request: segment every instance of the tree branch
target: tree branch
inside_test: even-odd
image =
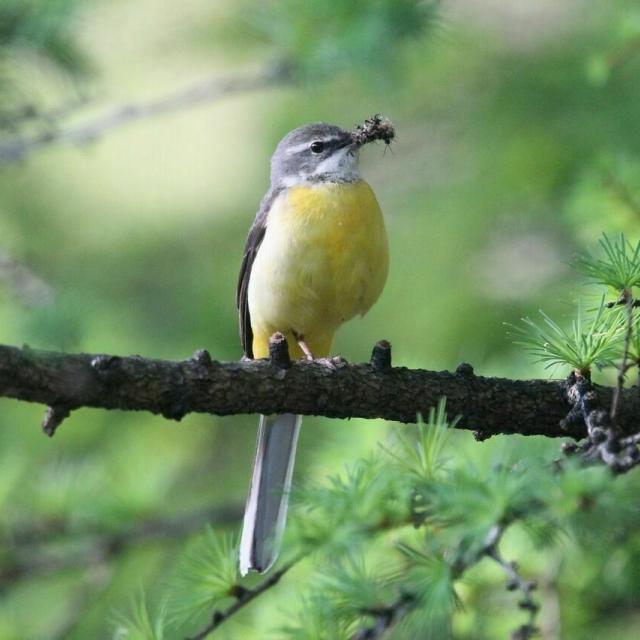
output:
[[[235,362],[213,361],[206,351],[199,351],[189,360],[175,361],[105,355],[57,353],[0,345],[0,396],[73,410],[83,407],[149,412],[177,420],[191,412],[222,415],[289,412],[338,418],[379,418],[408,423],[415,422],[417,414],[426,412],[444,396],[450,414],[463,417],[457,427],[476,431],[478,439],[504,434],[584,437],[587,432],[583,420],[562,420],[574,398],[568,399],[569,382],[556,380],[515,380],[477,376],[469,365],[463,364],[453,373],[393,367],[380,354],[390,346],[380,343],[374,349],[373,363],[351,364],[341,361],[295,361],[286,369],[278,359]],[[625,434],[636,433],[640,404],[640,395],[632,388],[623,391],[623,400],[616,422]],[[611,406],[612,388],[593,385],[602,406]]]
[[[463,416],[458,427],[478,431],[477,436],[482,439],[498,434],[510,434],[583,437],[587,429],[573,421],[562,428],[560,422],[568,410],[567,385],[564,381],[540,380],[522,381],[476,376],[469,365],[462,365],[455,373],[391,367],[379,353],[389,346],[378,344],[375,349],[373,364],[351,364],[344,362],[298,361],[285,368],[276,360],[221,362],[212,360],[206,351],[199,351],[189,360],[173,361],[105,355],[56,353],[0,345],[0,396],[74,410],[82,407],[148,411],[177,421],[190,411],[220,415],[288,412],[339,418],[378,418],[410,423],[445,396],[450,414]],[[626,392],[617,422],[623,427],[635,425],[640,400],[635,392]],[[597,389],[601,401],[610,404],[612,389],[603,387]]]
[[[112,108],[100,115],[79,124],[63,128],[50,127],[45,131],[29,136],[17,135],[0,143],[0,166],[22,160],[30,154],[54,143],[62,143],[70,145],[79,145],[94,141],[106,132],[140,120],[149,118],[214,101],[228,95],[256,90],[286,83],[291,80],[291,75],[286,66],[274,64],[253,74],[223,78],[213,77],[147,102],[131,103]]]

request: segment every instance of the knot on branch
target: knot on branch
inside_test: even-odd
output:
[[[196,350],[191,359],[194,363],[200,366],[207,368],[211,366],[213,361],[209,352],[205,348]]]
[[[178,421],[182,420],[188,412],[190,403],[189,394],[189,390],[186,384],[184,372],[182,368],[172,369],[170,376],[170,383],[167,390],[163,395],[163,401],[160,407],[160,414],[167,419]]]
[[[53,437],[57,429],[64,420],[72,413],[68,407],[60,405],[54,405],[47,408],[44,419],[43,418],[42,428],[43,432],[49,437]]]
[[[176,395],[162,408],[160,412],[163,417],[167,419],[179,422],[183,419],[188,412],[188,403],[183,399]]]
[[[391,346],[390,342],[386,340],[380,340],[375,345],[372,351],[370,362],[373,369],[380,372],[390,370],[392,365]]]
[[[565,455],[578,456],[587,464],[601,462],[605,464],[615,473],[625,473],[640,463],[640,451],[637,446],[640,441],[640,433],[625,438],[622,432],[611,417],[611,413],[601,406],[598,393],[588,376],[573,372],[567,379],[567,397],[575,404],[561,424],[565,428],[582,423],[587,429],[587,438],[582,444],[562,448]]]
[[[462,362],[456,367],[455,374],[466,377],[470,377],[474,375],[474,369],[472,365],[466,362]]]
[[[473,435],[475,440],[478,442],[482,442],[492,437],[493,433],[480,429],[473,431]]]
[[[92,358],[90,362],[91,366],[98,375],[101,381],[108,386],[117,384],[119,381],[123,380],[126,376],[122,369],[122,358],[118,356],[106,355],[98,355]]]
[[[289,369],[292,365],[288,347],[288,343],[285,336],[279,332],[274,333],[269,340],[269,356],[272,365],[279,369],[284,370]]]

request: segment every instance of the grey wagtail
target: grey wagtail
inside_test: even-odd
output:
[[[263,358],[269,355],[269,337],[280,331],[288,339],[292,357],[325,357],[330,354],[335,332],[345,322],[368,311],[381,294],[388,272],[388,244],[382,213],[371,187],[361,178],[358,162],[360,148],[373,140],[384,140],[388,145],[394,137],[393,125],[381,116],[373,116],[350,132],[334,125],[320,123],[304,125],[288,133],[278,145],[271,159],[271,186],[262,201],[247,239],[237,287],[237,299],[242,345],[247,358]],[[301,415],[260,416],[253,474],[245,510],[239,557],[241,574],[267,571],[276,560],[284,528]]]

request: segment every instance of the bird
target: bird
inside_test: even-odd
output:
[[[371,141],[383,140],[388,146],[396,134],[392,122],[376,114],[350,131],[325,122],[302,125],[285,135],[276,148],[270,162],[270,187],[261,202],[247,238],[238,280],[236,298],[242,347],[246,358],[255,359],[269,357],[269,338],[278,331],[287,338],[292,358],[329,358],[337,328],[355,316],[365,314],[379,298],[387,278],[389,264],[387,235],[381,210],[372,188],[360,177],[359,150]],[[301,416],[287,413],[279,415],[260,415],[251,483],[246,503],[239,549],[239,570],[244,577],[249,571],[266,572],[276,560],[284,531]]]

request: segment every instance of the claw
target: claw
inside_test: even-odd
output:
[[[348,364],[346,359],[340,355],[338,355],[331,357],[321,358],[317,360],[319,363],[331,370],[337,370],[341,366]]]

